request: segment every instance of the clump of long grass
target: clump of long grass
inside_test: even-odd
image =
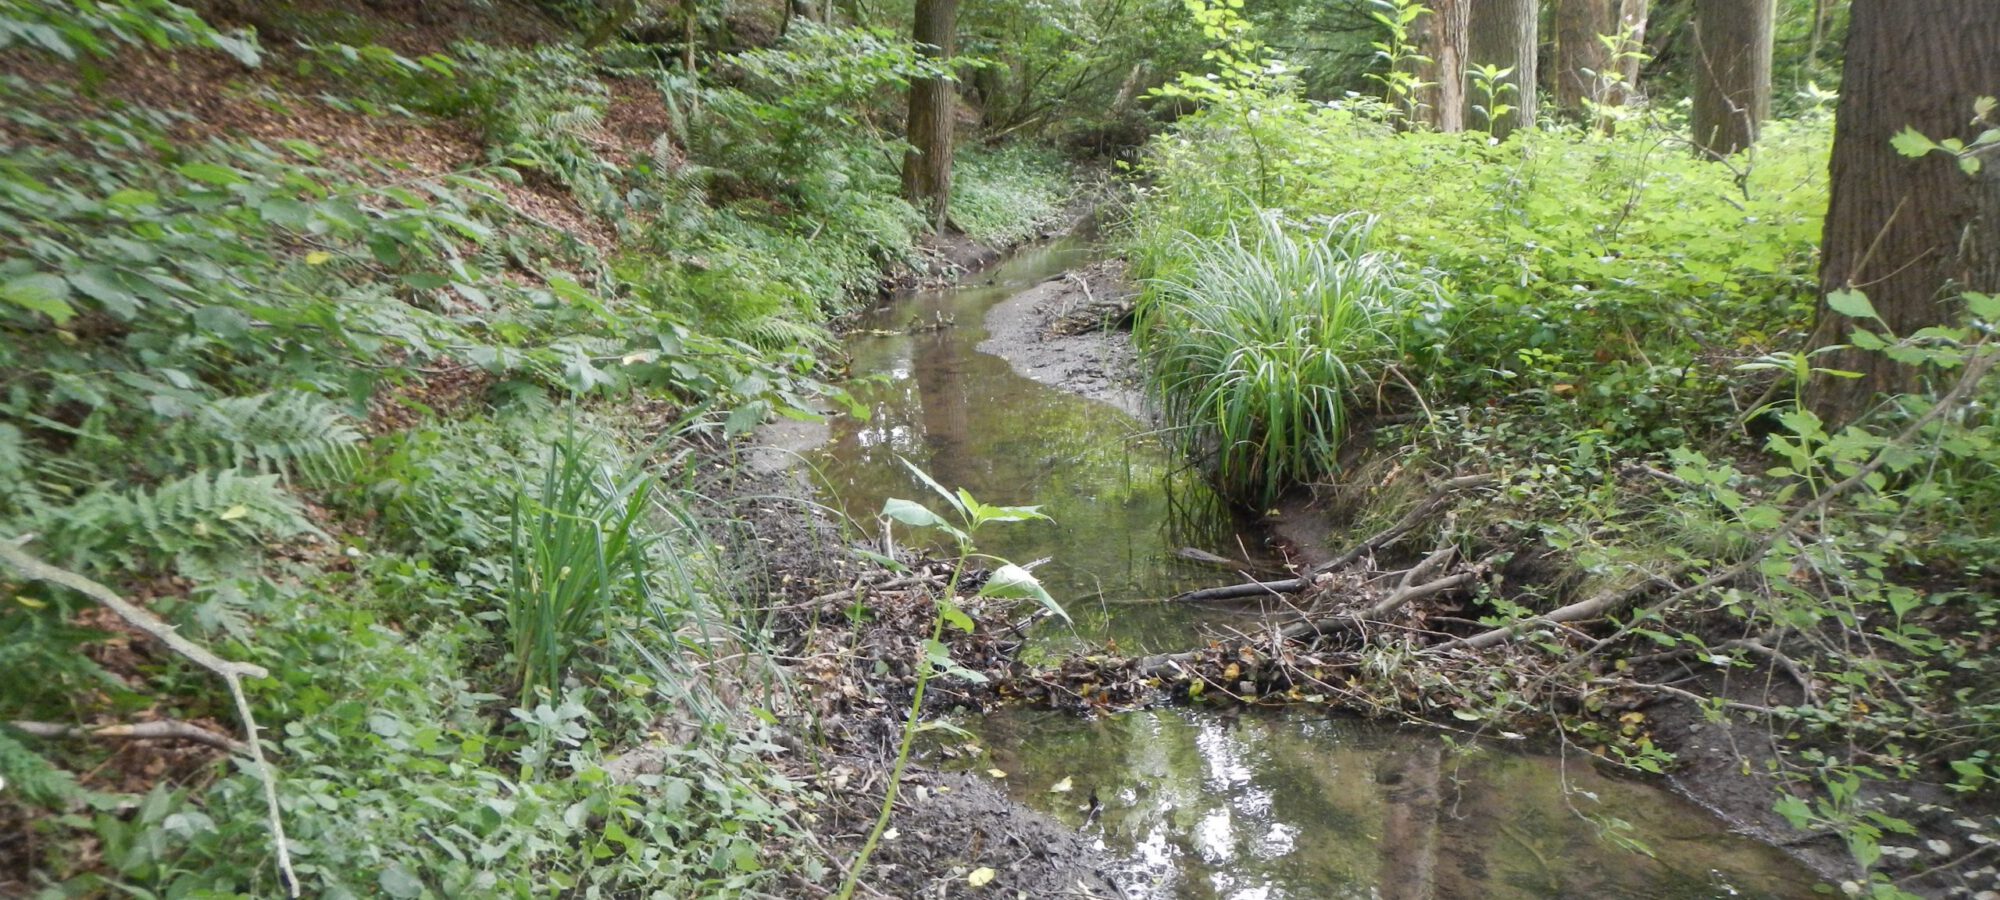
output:
[[[556,690],[573,657],[583,647],[603,639],[609,619],[621,608],[629,609],[651,589],[652,566],[643,519],[654,490],[651,478],[613,475],[587,460],[573,441],[564,441],[553,446],[539,495],[517,494],[512,512],[513,535],[512,572],[505,610],[520,697],[532,697],[538,689]]]
[[[1148,376],[1171,431],[1190,455],[1207,459],[1218,485],[1233,498],[1267,503],[1287,487],[1327,474],[1363,388],[1375,382],[1402,354],[1413,335],[1406,325],[1420,308],[1437,306],[1442,292],[1434,273],[1407,265],[1391,253],[1368,249],[1375,218],[1351,214],[1308,226],[1267,210],[1248,227],[1233,226],[1219,239],[1177,236],[1167,264],[1151,280],[1134,329],[1148,362]]]

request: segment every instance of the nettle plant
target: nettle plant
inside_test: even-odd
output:
[[[892,498],[885,502],[881,516],[911,527],[933,529],[951,538],[956,557],[944,595],[937,599],[931,635],[923,644],[924,654],[918,668],[912,699],[880,814],[836,896],[837,900],[852,898],[867,862],[887,829],[916,733],[935,726],[920,724],[923,701],[930,679],[939,672],[976,684],[987,682],[986,676],[956,663],[942,639],[947,624],[969,634],[975,629],[975,623],[958,604],[958,591],[968,565],[975,557],[997,563],[974,596],[1002,600],[1030,600],[1067,621],[1069,616],[1025,567],[975,552],[974,537],[981,528],[992,524],[1048,520],[1036,507],[987,505],[962,488],[951,492],[907,460],[899,458],[915,477],[945,501],[947,516],[918,501]],[[876,558],[878,562],[898,568],[892,559]]]

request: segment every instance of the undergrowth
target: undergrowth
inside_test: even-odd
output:
[[[0,373],[0,538],[134,598],[192,640],[272,673],[246,685],[272,757],[298,885],[276,873],[257,777],[221,752],[0,731],[0,885],[47,894],[449,896],[770,894],[780,877],[826,875],[777,840],[808,793],[775,772],[759,708],[787,689],[735,574],[670,442],[687,434],[734,433],[846,397],[817,379],[829,340],[824,324],[914,254],[920,221],[896,193],[897,144],[872,124],[923,64],[907,46],[871,32],[796,26],[786,44],[721,60],[698,84],[639,45],[506,47],[465,42],[422,59],[340,42],[353,23],[333,15],[325,38],[273,49],[161,0],[0,4],[0,50],[48,76],[0,75]],[[9,580],[0,617],[0,668],[38,676],[7,681],[0,719],[91,728],[174,720],[227,737],[237,720],[228,696],[192,665],[134,636],[79,595],[42,583]],[[247,88],[190,82],[185,91],[365,130],[376,124],[474,134],[480,155],[445,171],[289,138],[261,139],[220,131],[190,113],[123,100],[117,70],[140,45],[167,59],[222,51],[241,66]],[[1065,174],[1046,157],[1000,151],[961,176],[971,197],[1034,186],[1036,200],[972,214],[988,236],[1011,239],[1038,227]],[[612,754],[664,733],[664,770],[613,777]],[[616,135],[610,115],[623,102],[665,124],[643,139]]]
[[[1745,153],[1717,162],[1694,156],[1670,110],[1627,118],[1613,135],[1556,126],[1501,140],[1404,128],[1380,101],[1306,102],[1282,78],[1257,75],[1188,76],[1174,90],[1206,105],[1150,144],[1141,170],[1150,179],[1121,234],[1144,290],[1138,306],[1145,366],[1167,420],[1240,503],[1264,505],[1284,490],[1318,490],[1348,502],[1362,528],[1398,518],[1428,476],[1491,473],[1500,486],[1426,523],[1416,536],[1505,574],[1463,598],[1487,652],[1517,640],[1550,671],[1529,686],[1457,688],[1473,720],[1548,715],[1574,740],[1635,768],[1662,772],[1674,756],[1652,740],[1646,715],[1613,721],[1612,712],[1656,702],[1694,703],[1698,715],[1777,737],[1778,755],[1738,761],[1775,788],[1776,811],[1800,828],[1836,836],[1852,851],[1856,892],[1893,897],[1926,873],[1915,824],[1958,802],[1991,803],[2000,675],[1983,656],[1999,613],[1994,496],[2000,481],[1988,343],[2000,300],[1967,291],[1964,325],[1896,336],[1880,326],[1855,342],[1923,370],[1927,390],[1890,400],[1845,429],[1822,423],[1799,400],[1819,368],[1805,347],[1819,295],[1816,273],[1831,123],[1816,94]],[[1328,277],[1300,260],[1361,258],[1322,223],[1372,221],[1373,297],[1343,328],[1321,328],[1315,297],[1357,276]],[[1369,650],[1403,678],[1424,679],[1426,658],[1385,637]],[[1959,817],[1939,845],[1993,840],[1972,817]],[[1873,320],[1865,294],[1850,290],[1828,298],[1843,314]],[[1553,623],[1543,618],[1578,603],[1592,613]],[[1501,653],[1491,684],[1508,685]]]

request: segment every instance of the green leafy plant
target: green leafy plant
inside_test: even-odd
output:
[[[1033,507],[994,506],[981,503],[962,488],[951,492],[907,460],[901,460],[914,477],[944,501],[948,515],[940,514],[922,502],[889,498],[881,511],[884,518],[910,527],[936,529],[952,539],[957,555],[944,594],[938,598],[930,636],[924,643],[909,709],[879,815],[835,896],[839,900],[852,898],[867,863],[888,827],[922,714],[924,696],[931,678],[939,672],[971,682],[984,682],[986,677],[956,663],[942,640],[947,625],[968,633],[974,631],[975,622],[958,606],[958,588],[968,565],[976,556],[973,537],[986,525],[1047,519]],[[996,559],[996,564],[975,596],[1003,600],[1031,600],[1067,621],[1068,615],[1026,568]]]
[[[610,620],[620,608],[636,608],[650,589],[649,554],[639,522],[652,501],[653,484],[647,475],[613,475],[584,458],[576,441],[566,440],[553,446],[539,494],[517,493],[510,516],[514,529],[512,569],[505,609],[516,674],[517,694],[525,700],[558,689],[573,657],[581,649],[604,638]]]

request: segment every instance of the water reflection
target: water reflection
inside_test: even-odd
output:
[[[995,756],[1018,797],[1100,837],[1122,864],[1134,898],[1346,898],[1807,896],[1811,879],[1776,850],[1728,834],[1703,812],[1649,785],[1604,778],[1578,760],[1499,753],[1461,759],[1434,734],[1390,731],[1320,717],[1229,717],[1198,710],[1161,710],[1088,720],[1023,711],[1000,711],[975,722]],[[878,378],[854,387],[875,414],[867,423],[841,419],[815,462],[834,498],[858,521],[872,524],[885,498],[934,499],[895,459],[904,455],[949,487],[964,487],[986,502],[1041,505],[1055,522],[1000,526],[981,536],[981,550],[1018,561],[1052,558],[1038,573],[1077,620],[1075,631],[1039,635],[1045,645],[1109,643],[1126,652],[1183,649],[1208,626],[1248,623],[1263,611],[1136,602],[1216,583],[1228,575],[1174,555],[1184,545],[1232,556],[1258,545],[1210,493],[1122,411],[1017,377],[1004,360],[976,352],[990,306],[1090,257],[1083,243],[1061,242],[1019,255],[975,285],[906,297],[879,311],[849,343],[854,372]],[[1066,777],[1074,790],[1050,793]]]
[[[1120,615],[1121,604],[1159,598],[1224,577],[1216,569],[1179,558],[1173,552],[1184,545],[1237,556],[1257,539],[1233,521],[1206,485],[1190,475],[1138,421],[1105,404],[1064,393],[1016,375],[1005,361],[975,350],[985,335],[982,318],[994,304],[1091,257],[1086,243],[1066,241],[1020,254],[976,283],[958,289],[913,294],[878,310],[848,342],[853,373],[877,378],[852,386],[873,413],[869,421],[836,420],[831,441],[815,461],[831,494],[855,520],[871,525],[886,498],[935,499],[894,457],[907,457],[949,488],[963,487],[988,503],[1040,505],[1054,522],[997,526],[980,536],[981,550],[1020,562],[1050,558],[1037,573],[1079,621],[1076,633],[1056,637],[1076,642],[1111,642],[1126,651],[1178,648],[1205,623],[1233,622],[1256,610],[1159,609],[1148,615]]]
[[[1387,729],[1347,720],[1170,709],[1089,720],[1032,711],[1006,711],[979,723],[992,755],[978,764],[1010,772],[1005,784],[1017,797],[1099,837],[1117,860],[1132,898],[1230,898],[1633,897],[1811,897],[1812,878],[1778,850],[1723,834],[1705,812],[1649,785],[1602,776],[1583,759],[1503,753],[1456,754],[1433,733]],[[1049,791],[1064,778],[1073,786],[1067,793]]]

